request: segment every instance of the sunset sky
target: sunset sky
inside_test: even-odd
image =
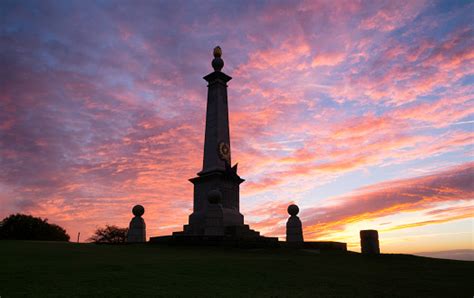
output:
[[[192,184],[187,181],[201,171],[207,89],[203,76],[211,72],[212,48],[221,45],[225,64],[223,71],[234,78],[228,84],[232,157],[245,181],[241,186],[241,210],[247,223],[264,235],[284,238],[288,204],[295,203],[300,207],[305,240],[345,241],[351,250],[359,251],[359,229],[379,229],[382,252],[409,253],[473,249],[474,179],[473,143],[474,113],[474,1],[162,1],[0,1],[0,218],[19,212],[44,217],[64,227],[74,241],[79,231],[84,242],[96,228],[109,224],[128,226],[133,205],[143,204],[148,236],[165,235],[182,229],[192,209]]]

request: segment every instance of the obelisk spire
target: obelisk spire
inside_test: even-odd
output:
[[[204,149],[203,168],[199,175],[215,171],[225,171],[227,162],[228,167],[231,163],[230,136],[229,131],[227,88],[227,84],[232,78],[221,71],[224,65],[221,48],[218,45],[213,51],[214,58],[212,61],[213,72],[204,77],[208,84],[208,95],[207,100],[206,123]]]

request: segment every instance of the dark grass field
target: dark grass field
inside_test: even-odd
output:
[[[353,253],[317,253],[305,251],[274,249],[251,250],[197,247],[172,247],[148,245],[123,245],[119,246],[47,242],[0,241],[0,297],[136,297],[258,297],[474,297],[474,262],[433,259],[406,255],[383,255],[376,257],[367,257]]]

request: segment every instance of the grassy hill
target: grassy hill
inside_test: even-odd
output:
[[[474,274],[474,262],[433,259],[406,255],[383,255],[376,257],[368,257],[353,253],[317,253],[306,251],[274,249],[249,250],[218,248],[169,247],[150,245],[129,245],[117,246],[50,242],[0,241],[0,298],[24,296],[43,297],[171,297],[183,296],[196,297],[414,297],[472,297],[474,293],[472,278]]]

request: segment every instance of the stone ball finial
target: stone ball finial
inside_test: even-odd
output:
[[[209,203],[213,204],[217,204],[221,202],[222,200],[222,193],[218,189],[214,189],[214,190],[209,191],[207,196],[208,198]]]
[[[299,212],[299,207],[297,205],[293,204],[289,205],[287,210],[288,212],[291,216],[296,216]]]
[[[145,210],[143,206],[141,205],[135,205],[132,210],[132,212],[135,216],[140,217],[144,214]]]
[[[214,58],[212,61],[212,66],[215,71],[221,71],[224,65],[224,62],[222,58],[221,59],[222,53],[222,48],[221,50],[220,46],[216,46],[213,51],[213,54]]]

